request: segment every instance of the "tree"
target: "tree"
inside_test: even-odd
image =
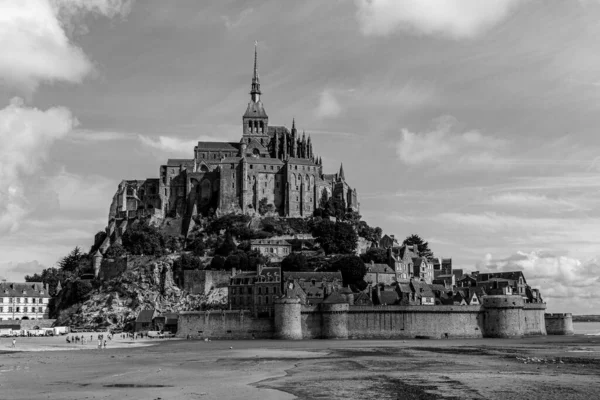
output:
[[[356,248],[358,240],[358,235],[351,225],[343,222],[337,222],[335,223],[329,220],[323,220],[315,226],[313,234],[316,236],[316,240],[327,254],[346,254],[353,253]]]
[[[213,257],[210,264],[210,270],[223,270],[224,268],[225,262],[225,258],[221,256],[217,255],[218,256]]]
[[[117,243],[113,243],[108,249],[104,255],[105,258],[115,259],[123,256],[127,253],[126,252],[123,246]]]
[[[412,234],[405,239],[402,244],[405,245],[417,245],[418,249],[419,256],[428,259],[428,260],[434,258],[434,254],[430,249],[427,242],[424,241],[420,236],[416,234]]]
[[[192,251],[195,256],[204,256],[206,248],[203,238],[200,236],[196,236],[187,247],[187,250]]]
[[[368,225],[365,221],[360,221],[357,226],[358,235],[372,242],[378,243],[381,239],[382,235],[382,229],[379,227],[373,228]]]
[[[79,268],[80,262],[84,259],[86,255],[82,253],[79,247],[75,247],[69,254],[61,259],[58,263],[58,267],[62,270],[70,272],[74,272]]]
[[[387,250],[382,248],[371,248],[365,253],[360,255],[360,258],[366,263],[374,262],[380,264],[388,264],[388,257]]]
[[[162,232],[158,229],[150,225],[142,224],[137,224],[127,229],[122,238],[123,247],[131,254],[139,255],[143,254],[148,255],[164,255],[166,240]]]
[[[363,281],[367,271],[365,264],[358,256],[352,255],[348,255],[343,257],[342,257],[333,263],[332,268],[334,270],[339,270],[342,274],[343,282],[345,286],[359,283]]]
[[[268,199],[265,197],[266,198],[262,198],[259,202],[258,210],[260,215],[264,215],[275,210],[273,205],[268,203]]]
[[[52,297],[56,295],[56,288],[59,281],[64,288],[67,281],[74,278],[74,273],[57,269],[58,268],[48,268],[43,270],[41,274],[37,273],[31,276],[25,276],[25,282],[41,282],[49,286],[49,293]]]
[[[307,260],[304,254],[300,253],[292,253],[283,259],[281,263],[281,267],[282,271],[288,272],[309,271],[310,269],[307,264]]]
[[[225,237],[221,244],[220,244],[216,250],[215,254],[225,257],[229,256],[233,251],[237,250],[237,247],[230,232],[231,231],[227,231],[225,235]]]

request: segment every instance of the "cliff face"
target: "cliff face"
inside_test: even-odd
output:
[[[106,282],[102,282],[101,286],[92,289],[86,301],[69,307],[67,298],[70,288],[63,289],[56,299],[57,324],[74,326],[123,328],[129,323],[134,322],[139,312],[144,309],[154,308],[158,313],[186,311],[224,308],[227,303],[227,288],[219,288],[211,291],[205,295],[192,295],[178,288],[173,281],[172,259],[166,257],[158,259],[151,259],[147,257],[138,257],[129,263],[127,270],[120,276]]]

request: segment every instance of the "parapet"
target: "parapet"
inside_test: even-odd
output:
[[[525,304],[524,300],[521,296],[517,295],[493,295],[489,296],[483,296],[483,305],[484,309],[503,309],[524,308]]]
[[[572,317],[572,313],[545,313],[545,322],[547,334],[552,335],[573,335],[574,333]]]

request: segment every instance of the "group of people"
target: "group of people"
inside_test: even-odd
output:
[[[84,335],[78,336],[79,335],[75,335],[71,337],[67,336],[66,338],[66,342],[69,343],[80,343],[84,346],[87,342],[86,338]],[[104,334],[99,334],[97,335],[98,343],[98,349],[102,348],[106,349],[107,345],[107,339],[112,341],[112,335],[108,333],[106,338],[104,338]],[[93,340],[93,333],[90,337],[89,342],[91,343]]]

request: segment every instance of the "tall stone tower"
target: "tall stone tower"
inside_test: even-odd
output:
[[[246,111],[243,116],[243,136],[241,142],[248,143],[252,140],[255,139],[264,146],[267,142],[268,137],[268,116],[260,99],[261,93],[259,76],[257,68],[257,43],[255,43],[254,67],[250,94],[251,98]]]

